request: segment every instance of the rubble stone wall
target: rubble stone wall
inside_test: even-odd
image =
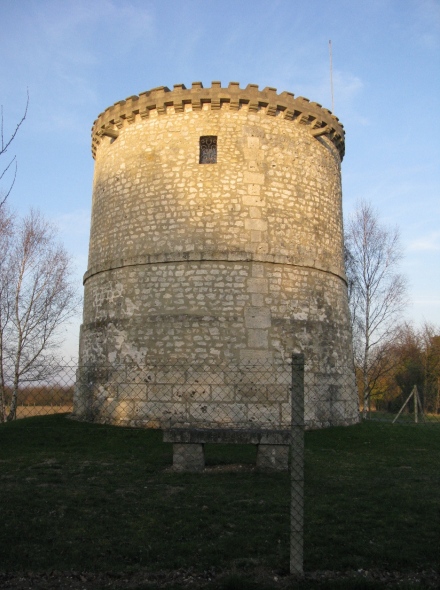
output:
[[[342,206],[340,164],[344,152],[343,129],[337,118],[314,102],[250,85],[242,91],[234,82],[225,90],[216,82],[207,90],[196,82],[190,90],[178,84],[173,91],[161,88],[121,101],[100,115],[92,130],[95,167],[89,261],[85,278],[84,316],[80,344],[80,362],[84,365],[175,363],[242,364],[287,362],[292,352],[303,352],[311,369],[323,384],[322,401],[310,400],[308,409],[322,425],[331,420],[325,407],[330,380],[337,374],[353,385],[331,401],[342,403],[341,422],[356,420],[345,413],[344,404],[355,399],[351,336],[343,258]],[[217,163],[199,164],[199,143],[202,136],[217,136]],[[225,390],[224,399],[216,400],[229,405],[230,416],[238,405]],[[161,392],[154,394],[169,403],[165,389]]]

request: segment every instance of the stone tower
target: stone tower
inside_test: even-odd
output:
[[[344,154],[344,127],[329,110],[304,98],[250,84],[243,90],[233,81],[226,89],[215,81],[209,89],[195,82],[190,89],[177,84],[172,91],[163,86],[116,103],[98,116],[92,130],[92,149],[95,165],[88,271],[84,277],[84,314],[80,340],[80,365],[92,371],[88,386],[77,386],[76,411],[80,415],[84,397],[96,399],[95,420],[105,411],[117,422],[143,421],[147,425],[159,425],[172,415],[191,423],[189,401],[171,387],[159,387],[160,379],[154,375],[140,381],[136,391],[130,390],[131,406],[122,406],[123,382],[136,378],[121,377],[118,367],[128,363],[136,372],[157,364],[212,367],[284,362],[294,352],[303,352],[307,361],[306,382],[315,389],[306,400],[306,414],[311,425],[321,426],[333,423],[351,423],[357,420],[350,326],[344,269],[340,163]],[[217,412],[240,406],[242,423],[260,402],[260,416],[265,416],[264,404],[258,397],[246,400],[226,389],[216,397]],[[192,403],[214,401],[210,390],[192,396]],[[265,403],[272,402],[266,389]]]

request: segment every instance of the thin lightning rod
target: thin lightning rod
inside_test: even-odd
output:
[[[333,81],[333,75],[332,54],[332,42],[333,41],[329,40],[329,45],[330,65],[330,77],[331,97],[332,109],[332,113],[334,113],[334,102]]]

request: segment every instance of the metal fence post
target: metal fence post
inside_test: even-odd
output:
[[[292,354],[292,361],[291,419],[291,458],[290,467],[291,475],[290,550],[290,574],[303,575],[303,540],[304,518],[304,354]]]

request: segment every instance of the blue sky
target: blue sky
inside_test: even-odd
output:
[[[28,116],[10,152],[17,155],[19,166],[16,184],[8,204],[20,214],[33,205],[59,226],[64,243],[74,258],[79,284],[86,269],[93,165],[90,149],[90,127],[99,113],[116,101],[154,87],[201,81],[208,87],[212,80],[220,80],[225,87],[231,81],[276,87],[279,92],[287,90],[331,108],[328,42],[332,39],[335,112],[346,128],[346,155],[342,164],[344,212],[347,217],[360,199],[367,199],[377,208],[384,223],[399,226],[405,255],[401,270],[409,277],[411,302],[405,316],[419,324],[425,319],[440,325],[440,53],[440,0],[221,0],[20,0],[0,0],[0,102],[3,106],[6,131],[12,131],[23,110],[28,87],[30,99]],[[69,328],[66,354],[76,355],[79,319]]]

